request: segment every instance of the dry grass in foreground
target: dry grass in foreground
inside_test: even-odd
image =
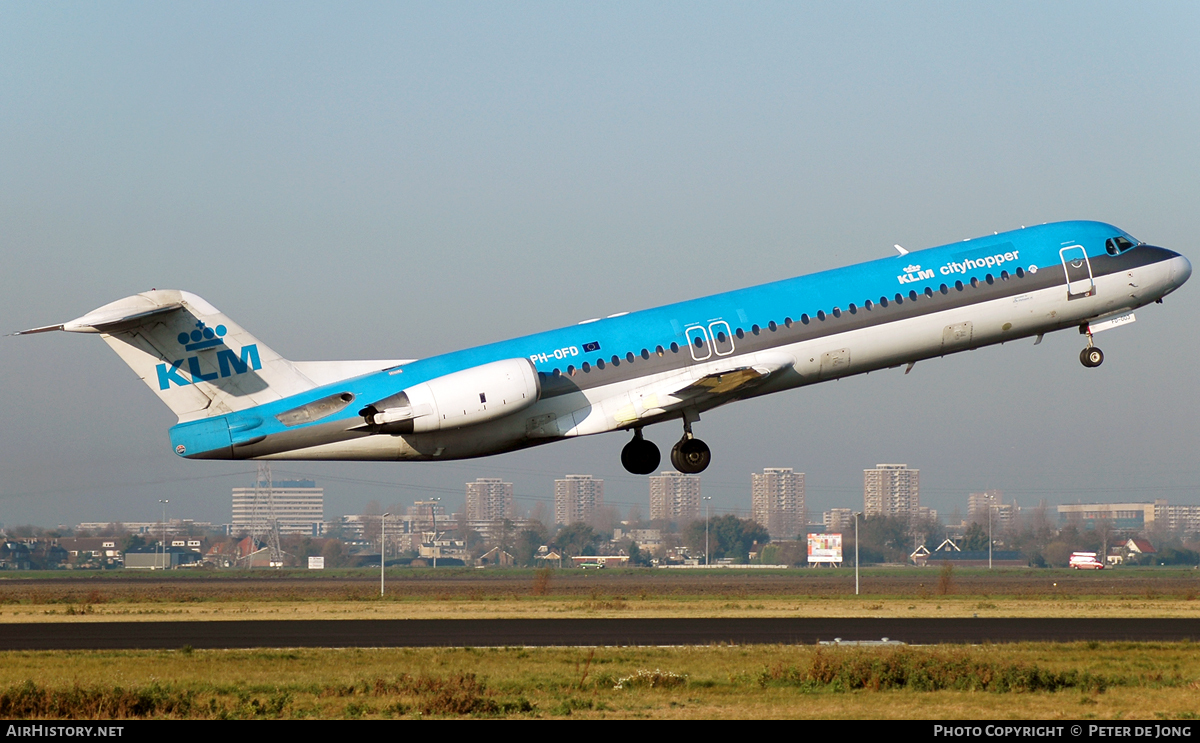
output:
[[[1200,654],[1194,644],[1085,643],[1077,644],[907,648],[822,648],[787,646],[714,646],[694,648],[444,649],[114,652],[14,652],[0,655],[0,716],[7,718],[343,718],[376,717],[840,718],[1095,719],[1196,718],[1200,673]]]
[[[415,599],[396,597],[350,600],[275,600],[137,601],[107,602],[102,595],[95,604],[85,597],[78,603],[58,601],[0,604],[0,623],[44,623],[49,622],[227,620],[268,619],[435,619],[789,617],[825,616],[891,618],[1033,617],[1085,618],[1108,615],[1175,618],[1200,618],[1200,601],[1171,597],[1071,597],[953,596],[926,598],[871,596],[842,598],[790,597],[757,597],[748,601],[699,596],[649,597],[598,594],[592,597],[517,596],[476,599],[452,597]]]
[[[18,574],[0,576],[0,622],[148,621],[245,619],[631,618],[840,616],[845,617],[1086,617],[1111,615],[1200,618],[1200,571],[1148,568],[1090,572],[1023,569],[957,569],[947,586],[934,571],[912,568],[863,570],[863,595],[855,596],[852,570],[686,571],[635,569],[601,571],[551,570],[390,569],[385,598],[379,596],[378,572],[353,571],[325,574],[259,571],[135,573],[131,571],[43,573],[30,577]]]

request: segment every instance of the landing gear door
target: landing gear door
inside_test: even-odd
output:
[[[1060,255],[1065,273],[1069,298],[1089,296],[1094,295],[1095,287],[1090,265],[1085,249],[1081,246],[1076,245],[1060,249]]]

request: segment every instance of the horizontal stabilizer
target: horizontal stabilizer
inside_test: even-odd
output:
[[[135,300],[146,300],[142,295],[136,295],[98,309],[81,317],[61,324],[39,327],[13,333],[12,335],[25,335],[59,330],[69,332],[99,333],[117,329],[127,325],[137,325],[154,316],[174,312],[184,307],[180,302],[161,304]]]

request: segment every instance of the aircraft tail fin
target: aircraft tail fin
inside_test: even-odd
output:
[[[318,386],[308,376],[200,297],[179,290],[153,290],[115,301],[67,323],[26,330],[22,334],[60,330],[71,332],[98,333],[164,403],[174,411],[181,422],[230,413],[293,395]]]

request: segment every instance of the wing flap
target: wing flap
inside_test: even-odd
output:
[[[618,410],[614,415],[618,423],[626,423],[667,413],[689,406],[716,401],[718,405],[732,400],[740,394],[766,382],[770,376],[794,365],[794,360],[790,356],[774,358],[760,359],[758,363],[714,370],[698,378],[686,375],[630,392],[631,404]]]

